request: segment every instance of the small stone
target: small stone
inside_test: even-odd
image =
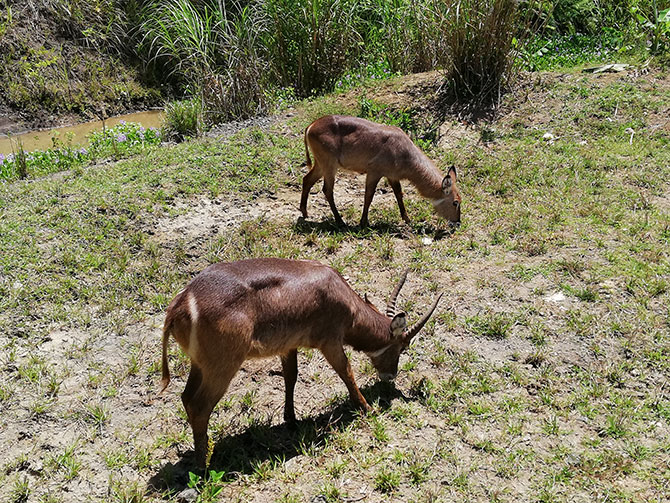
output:
[[[181,503],[192,503],[197,500],[199,494],[197,490],[193,488],[184,489],[184,490],[177,494],[176,500]]]
[[[555,138],[553,134],[549,132],[548,132],[544,134],[543,137],[544,140],[549,141],[553,140]]]
[[[430,245],[433,243],[433,239],[429,237],[423,237],[422,240],[421,240],[424,245]]]
[[[566,300],[566,296],[561,292],[556,292],[555,294],[549,295],[544,298],[545,301],[558,303]]]

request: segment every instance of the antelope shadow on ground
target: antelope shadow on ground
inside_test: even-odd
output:
[[[292,229],[299,234],[306,235],[314,232],[334,236],[352,235],[362,238],[366,238],[372,235],[387,235],[398,238],[407,239],[414,235],[425,235],[430,236],[435,240],[440,240],[453,235],[457,228],[453,226],[449,226],[445,228],[426,223],[408,225],[401,222],[396,223],[383,221],[375,223],[371,223],[368,227],[362,228],[359,224],[340,226],[332,219],[320,221],[313,221],[307,220],[303,217],[299,217]]]
[[[353,407],[348,399],[342,401],[334,408],[314,417],[304,418],[293,424],[252,424],[244,432],[234,435],[224,435],[216,441],[208,469],[227,473],[222,480],[227,481],[233,480],[240,474],[253,474],[265,460],[285,462],[305,452],[323,445],[332,437],[343,430],[361,415]],[[177,463],[165,463],[148,482],[146,493],[150,494],[156,491],[176,494],[187,487],[189,470],[195,472],[193,450],[188,450]],[[379,381],[371,385],[360,388],[368,403],[378,405],[383,411],[390,408],[392,400],[398,398],[406,402],[414,399],[405,395],[392,384]]]

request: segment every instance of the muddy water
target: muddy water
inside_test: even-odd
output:
[[[9,137],[5,135],[0,135],[0,154],[9,154],[16,149],[17,139],[21,140],[25,151],[44,150],[52,147],[52,138],[56,132],[61,140],[65,142],[72,136],[72,145],[84,145],[88,143],[87,135],[94,131],[102,130],[103,126],[102,121],[93,121],[70,126],[29,132]],[[105,127],[111,127],[118,124],[122,121],[139,123],[146,128],[161,126],[163,119],[163,110],[152,110],[148,111],[128,114],[105,119]]]

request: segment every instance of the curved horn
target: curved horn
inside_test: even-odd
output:
[[[435,300],[432,305],[429,311],[413,326],[406,331],[405,336],[405,340],[410,341],[420,331],[431,316],[436,308],[443,294],[441,293]]]
[[[391,319],[396,313],[396,301],[399,293],[407,278],[408,270],[405,271],[398,284],[393,292],[389,301],[387,305],[386,314]]]

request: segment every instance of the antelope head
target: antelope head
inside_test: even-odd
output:
[[[396,311],[396,303],[399,292],[405,282],[407,275],[406,270],[392,294],[386,309],[386,315],[390,322],[389,327],[390,334],[389,339],[389,344],[376,351],[366,352],[376,370],[380,379],[384,381],[393,381],[397,375],[399,358],[402,353],[410,344],[412,340],[424,326],[435,310],[442,294],[437,297],[428,311],[415,325],[407,328],[406,319],[406,313]]]
[[[451,166],[448,171],[447,175],[443,178],[441,186],[442,194],[442,198],[432,201],[437,214],[448,221],[452,225],[460,225],[461,201],[461,197],[457,185],[457,175],[455,167]]]

